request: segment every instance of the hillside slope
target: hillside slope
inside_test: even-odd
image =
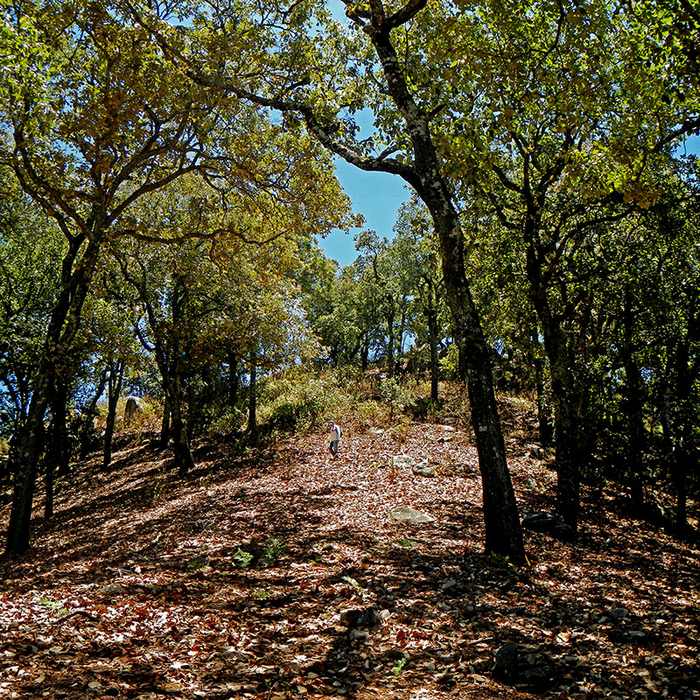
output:
[[[642,522],[625,519],[587,503],[581,542],[574,547],[538,533],[526,533],[529,566],[520,571],[483,556],[479,481],[475,449],[464,434],[449,427],[414,422],[398,435],[377,428],[366,432],[347,430],[337,460],[327,453],[324,434],[288,437],[272,448],[237,455],[223,447],[199,449],[198,467],[187,482],[177,480],[166,457],[135,437],[117,453],[110,473],[100,473],[97,458],[78,467],[56,499],[56,520],[36,526],[34,547],[23,561],[0,568],[0,696],[12,698],[331,698],[437,700],[444,698],[609,697],[694,697],[692,669],[697,652],[698,550]],[[554,475],[545,463],[530,457],[525,440],[509,440],[510,462],[522,511],[550,508]],[[407,506],[435,519],[422,525],[397,522],[388,513]],[[0,526],[5,529],[8,507],[0,511]]]

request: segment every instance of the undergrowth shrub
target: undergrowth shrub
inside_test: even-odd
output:
[[[376,425],[381,425],[387,423],[390,418],[390,413],[388,407],[382,403],[372,399],[358,402],[354,409],[354,418],[364,427],[370,427]]]
[[[268,378],[264,383],[259,399],[259,416],[261,421],[281,430],[306,430],[315,427],[321,419],[344,416],[351,407],[354,398],[351,392],[353,383],[342,385],[340,374],[326,371],[320,375],[314,375],[300,368],[294,368],[280,376]]]
[[[246,414],[241,410],[237,408],[226,407],[222,413],[212,419],[207,428],[209,435],[213,437],[225,437],[241,431],[246,422],[247,418]]]
[[[383,399],[389,408],[390,414],[390,418],[393,419],[394,415],[403,411],[415,398],[415,381],[410,381],[400,382],[394,378],[388,378],[383,380],[380,386],[380,393]]]
[[[139,405],[141,410],[136,413],[128,425],[124,425],[124,411],[128,397],[120,397],[117,404],[115,431],[141,432],[159,431],[162,418],[162,406],[160,402],[150,397],[139,398]],[[107,403],[103,401],[97,406],[98,414],[95,421],[95,427],[99,432],[105,429],[107,409]]]
[[[390,429],[389,434],[394,441],[401,445],[405,443],[408,436],[409,429],[411,425],[411,421],[409,417],[402,415],[393,421]]]
[[[455,379],[459,378],[459,353],[457,345],[453,342],[448,348],[444,356],[439,359],[440,374],[444,377]]]

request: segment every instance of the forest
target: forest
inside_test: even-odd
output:
[[[698,698],[700,351],[700,5],[691,0],[0,0],[0,698],[190,698],[446,700],[450,698]],[[367,179],[380,173],[406,187],[390,228],[375,231],[338,177],[340,164]],[[339,233],[354,241],[353,260],[339,263],[328,240]]]

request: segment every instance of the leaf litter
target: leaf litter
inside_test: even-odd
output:
[[[99,472],[97,457],[78,466],[56,496],[56,519],[35,524],[34,547],[22,561],[0,564],[0,698],[332,698],[434,700],[449,698],[697,697],[698,613],[698,548],[649,525],[614,513],[612,492],[595,499],[585,492],[581,542],[574,546],[526,530],[529,565],[520,569],[483,555],[480,484],[476,451],[463,430],[447,431],[440,425],[413,422],[397,441],[389,431],[346,429],[340,455],[334,459],[326,452],[325,435],[293,435],[274,446],[240,455],[224,446],[208,450],[187,482],[176,479],[166,459],[138,440],[117,455],[110,473]],[[522,511],[551,509],[555,476],[546,461],[532,456],[518,433],[508,439],[509,462]],[[499,677],[499,660],[512,650],[536,674]],[[434,520],[417,524],[396,521],[388,514],[403,507],[427,514]],[[414,474],[410,461],[431,465],[431,477]],[[10,508],[0,509],[0,527],[5,528]]]

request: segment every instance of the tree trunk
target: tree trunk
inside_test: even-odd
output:
[[[524,235],[527,246],[526,266],[528,281],[528,292],[542,328],[544,339],[544,346],[550,365],[552,392],[555,404],[555,439],[557,478],[557,506],[560,515],[571,530],[571,534],[575,539],[577,532],[580,495],[580,456],[577,451],[579,415],[577,409],[573,360],[570,356],[565,335],[549,304],[547,286],[542,273],[542,258],[538,246],[537,212],[529,212],[525,222]]]
[[[170,437],[170,429],[171,417],[170,404],[166,390],[164,397],[163,413],[158,448],[161,449],[166,449],[168,445]]]
[[[538,426],[538,430],[542,447],[549,447],[552,442],[553,433],[551,419],[546,396],[545,385],[545,362],[543,358],[539,356],[539,333],[536,329],[530,335],[531,341],[530,348],[531,358],[535,371],[536,395]]]
[[[183,478],[187,476],[189,472],[195,465],[192,456],[188,437],[187,422],[183,412],[182,401],[181,378],[176,374],[170,381],[170,396],[169,401],[171,417],[171,430],[174,444],[173,448],[175,465],[178,469],[179,476]]]
[[[95,436],[94,421],[97,414],[97,404],[102,396],[106,387],[108,370],[105,368],[100,375],[100,380],[94,395],[81,417],[80,438],[80,450],[79,454],[81,458],[85,458],[90,451]]]
[[[363,335],[361,353],[361,364],[363,372],[367,371],[368,367],[369,345],[369,332],[365,331]]]
[[[50,387],[55,386],[58,376],[56,364],[59,358],[70,356],[71,346],[79,329],[82,309],[94,272],[100,248],[100,236],[95,236],[88,244],[77,267],[72,267],[79,251],[80,243],[71,245],[63,261],[61,291],[52,312],[35,380],[27,419],[16,442],[16,455],[11,459],[16,468],[13,490],[12,504],[6,543],[7,553],[11,555],[23,554],[30,546],[30,526],[38,464],[44,445],[44,418],[50,399]]]
[[[15,449],[9,458],[15,469],[12,504],[7,536],[6,551],[11,555],[24,553],[29,547],[30,537],[30,524],[38,463],[44,447],[43,422],[48,403],[47,388],[47,376],[40,376],[35,385],[27,419],[15,442]]]
[[[52,466],[56,468],[60,477],[68,475],[71,452],[68,431],[68,388],[64,381],[58,380],[56,386],[51,389],[50,407],[52,416],[52,426],[50,452]]]
[[[692,390],[696,363],[691,370],[690,342],[698,342],[698,319],[695,315],[694,301],[692,301],[689,311],[688,322],[688,336],[678,340],[674,359],[676,380],[675,405],[671,413],[672,419],[671,425],[674,442],[671,463],[671,474],[676,492],[676,526],[681,532],[688,528],[687,516],[687,476],[695,464],[693,453],[693,432],[697,416],[697,406],[692,397]]]
[[[372,30],[369,35],[383,67],[389,93],[403,116],[412,142],[414,157],[414,172],[403,175],[416,190],[430,211],[440,243],[446,294],[453,321],[453,333],[463,358],[471,409],[471,416],[479,458],[484,503],[485,545],[487,551],[509,557],[519,564],[525,560],[521,526],[506,458],[505,447],[495,399],[489,350],[480,324],[479,314],[472,297],[464,266],[464,240],[450,190],[440,171],[440,164],[430,130],[429,120],[416,103],[401,72],[399,59],[391,42],[390,30],[381,18],[374,17]]]
[[[406,322],[407,308],[406,298],[403,294],[401,305],[401,317],[399,326],[398,345],[398,354],[397,359],[401,361],[404,352],[403,348],[404,344],[404,338]]]
[[[257,363],[255,351],[251,351],[250,356],[249,364],[250,380],[249,385],[248,418],[248,432],[252,440],[255,441],[257,437],[257,403],[256,399]]]
[[[122,359],[118,361],[110,363],[110,368],[108,382],[108,409],[105,428],[102,469],[107,470],[111,464],[112,454],[112,444],[114,431],[116,420],[116,412],[124,375],[125,363]]]
[[[60,476],[67,476],[70,457],[70,447],[68,443],[67,416],[68,391],[64,383],[59,382],[57,386],[51,387],[49,404],[51,413],[51,422],[49,428],[49,439],[44,458],[45,474],[45,486],[46,490],[44,516],[47,521],[53,517],[54,487],[55,475],[57,471]]]
[[[458,271],[449,262],[451,256],[442,256],[447,296],[454,321],[454,335],[466,364],[467,374],[466,378],[471,409],[471,420],[477,447],[482,484],[487,551],[507,556],[519,563],[524,561],[524,549],[516,501],[507,465],[504,443],[494,395],[492,374],[488,349],[476,313],[463,270]]]
[[[427,313],[427,317],[429,333],[430,353],[431,389],[431,400],[436,403],[439,399],[439,374],[438,351],[437,318],[437,313],[432,303]]]
[[[694,463],[692,458],[684,448],[674,450],[671,465],[671,472],[672,480],[676,494],[676,502],[675,525],[678,531],[682,532],[686,530],[688,526],[687,515],[687,475],[689,471]]]
[[[562,388],[563,383],[560,377],[560,369],[555,380],[553,367],[553,378],[552,382],[556,405],[555,416],[555,438],[557,481],[557,510],[566,524],[570,528],[572,537],[577,536],[580,495],[580,455],[577,450],[578,440],[577,416],[573,398],[570,393]]]
[[[544,361],[538,357],[534,362],[535,367],[537,412],[538,420],[538,430],[542,447],[549,447],[552,442],[553,432],[552,425],[546,399],[544,371]]]
[[[55,467],[53,459],[49,459],[46,464],[45,481],[45,506],[44,515],[46,522],[52,519],[54,511],[53,507],[54,499],[54,475]]]
[[[228,403],[230,408],[235,409],[238,401],[240,385],[240,376],[238,370],[238,361],[236,355],[232,352],[228,354],[228,365],[229,369],[228,374]]]
[[[627,455],[627,469],[633,506],[640,509],[643,504],[643,467],[642,462],[643,446],[645,442],[645,432],[643,420],[643,403],[642,384],[639,367],[634,356],[633,335],[633,327],[634,319],[633,315],[631,290],[627,288],[625,294],[625,303],[623,315],[624,333],[622,348],[622,358],[626,376],[625,387],[625,406],[628,426]]]
[[[395,312],[387,313],[386,319],[388,335],[387,348],[387,373],[389,377],[393,377],[395,372],[394,352],[395,342],[394,328]]]

